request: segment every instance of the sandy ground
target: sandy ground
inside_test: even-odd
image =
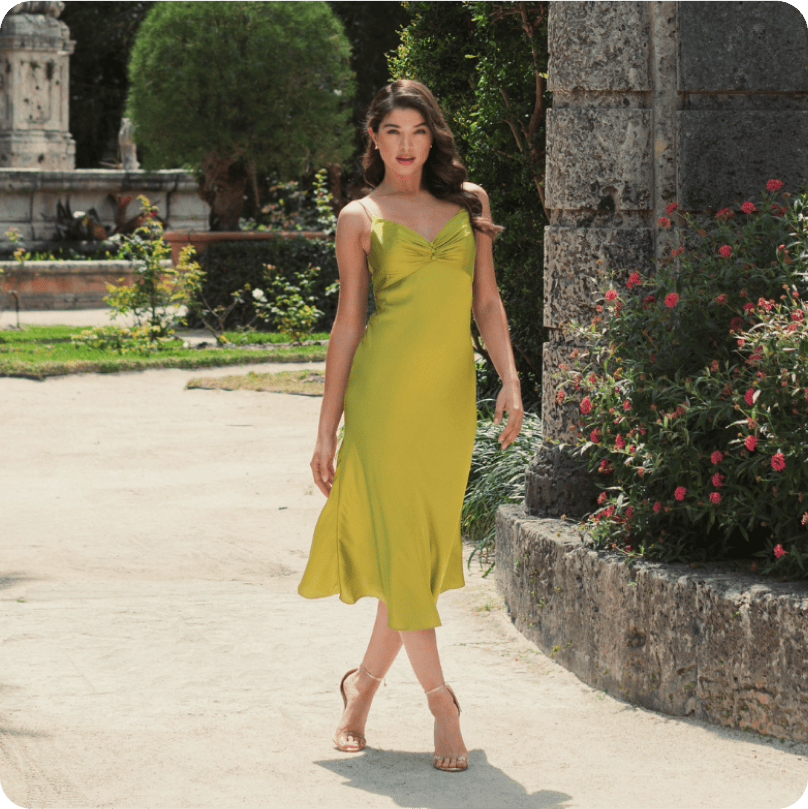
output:
[[[357,755],[339,753],[330,742],[342,706],[337,687],[341,674],[359,664],[376,608],[368,599],[350,607],[333,598],[309,602],[296,593],[323,498],[310,480],[309,465],[320,399],[272,393],[184,390],[194,371],[157,370],[116,375],[80,375],[44,381],[0,378],[2,538],[0,590],[0,784],[11,802],[24,807],[385,807],[565,809],[686,807],[776,809],[797,803],[808,785],[808,747],[633,708],[583,684],[515,631],[493,587],[473,563],[464,588],[441,596],[439,640],[446,675],[463,707],[462,726],[471,754],[467,773],[439,773],[431,767],[431,716],[404,654],[397,660],[376,700],[367,729],[369,748]],[[101,313],[44,313],[23,320],[91,325]],[[204,372],[208,375],[232,375],[233,367]]]

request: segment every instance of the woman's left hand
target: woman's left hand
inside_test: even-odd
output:
[[[508,414],[506,425],[498,437],[501,447],[504,451],[517,437],[521,429],[524,414],[520,388],[517,382],[516,384],[504,384],[497,397],[495,414],[493,424],[501,424],[504,412]]]

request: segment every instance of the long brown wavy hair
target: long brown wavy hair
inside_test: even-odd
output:
[[[385,117],[394,109],[412,109],[421,113],[432,135],[432,146],[423,169],[423,181],[426,188],[436,198],[457,204],[467,210],[473,228],[493,237],[504,229],[482,215],[482,204],[476,195],[464,190],[462,186],[467,177],[467,172],[456,150],[453,136],[433,95],[426,86],[414,80],[404,79],[392,82],[379,91],[371,104],[365,121],[366,149],[363,158],[364,176],[367,184],[375,188],[384,179],[385,167],[379,152],[375,149],[369,134],[370,129],[377,133]]]

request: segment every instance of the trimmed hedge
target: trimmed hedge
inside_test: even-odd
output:
[[[199,261],[206,273],[202,294],[210,307],[229,306],[232,300],[232,293],[248,285],[251,289],[264,288],[265,265],[274,265],[284,277],[291,278],[294,271],[302,271],[308,266],[320,267],[321,271],[316,283],[317,306],[324,314],[314,326],[314,331],[330,331],[336,313],[337,295],[325,295],[326,288],[339,279],[334,240],[300,238],[278,238],[265,241],[245,242],[217,242],[210,245]],[[256,312],[251,296],[246,296],[245,302],[233,309],[227,328],[245,327],[255,318]],[[190,322],[193,327],[200,327],[200,323]]]

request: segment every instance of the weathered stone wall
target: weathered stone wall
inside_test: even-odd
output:
[[[676,200],[684,211],[709,212],[759,196],[769,178],[782,179],[788,192],[802,190],[808,181],[808,28],[798,8],[782,2],[554,2],[550,4],[548,86],[555,94],[547,118],[546,206],[551,220],[545,234],[545,325],[550,333],[543,355],[543,441],[526,474],[525,512],[503,507],[497,517],[497,582],[519,628],[583,679],[609,692],[671,714],[690,714],[721,723],[808,741],[808,660],[805,653],[807,601],[801,587],[774,587],[649,565],[628,569],[615,558],[584,549],[563,520],[534,518],[580,517],[594,509],[597,490],[580,463],[560,446],[577,432],[578,403],[554,400],[560,367],[579,346],[564,324],[590,319],[598,297],[597,262],[613,269],[652,270],[654,259],[667,253],[673,234],[655,224],[669,202]]]
[[[623,700],[671,715],[684,715],[735,728],[746,729],[808,743],[808,584],[761,583],[760,579],[710,568],[695,571],[684,565],[663,565],[638,562],[629,569],[619,556],[588,550],[570,523],[527,516],[520,506],[501,506],[497,515],[496,582],[518,630],[587,683]]]

